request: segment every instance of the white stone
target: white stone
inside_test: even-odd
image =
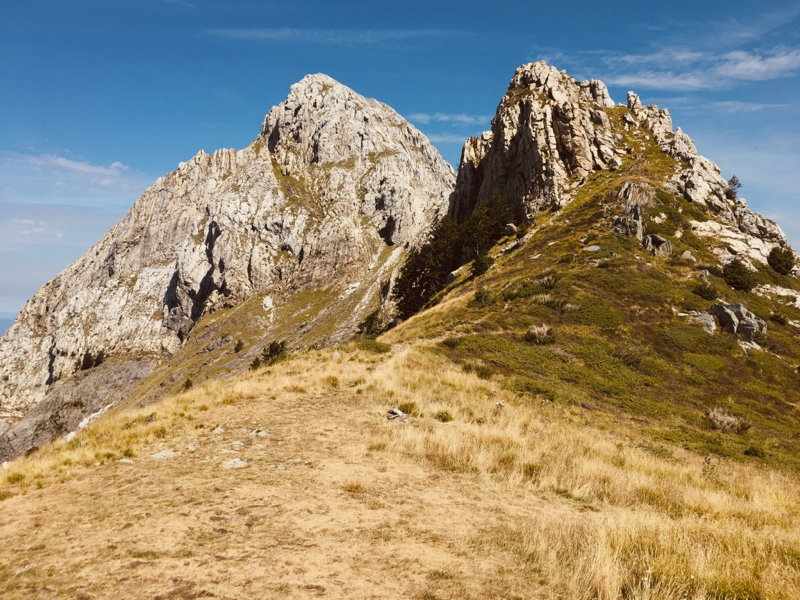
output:
[[[164,450],[157,453],[151,455],[151,458],[159,460],[169,459],[175,457],[176,453],[172,450]]]
[[[237,457],[228,461],[223,463],[222,467],[226,469],[230,469],[243,468],[249,464],[247,462]]]

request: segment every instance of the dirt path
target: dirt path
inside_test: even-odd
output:
[[[203,412],[203,426],[142,452],[131,463],[119,462],[76,470],[68,481],[3,501],[0,517],[0,544],[6,587],[0,598],[149,598],[158,599],[231,598],[401,598],[536,597],[535,588],[506,589],[502,560],[472,555],[468,548],[478,532],[500,520],[515,518],[542,507],[542,500],[494,487],[472,476],[443,474],[412,461],[391,460],[370,448],[370,431],[391,424],[347,390],[311,395],[249,400]],[[159,460],[150,455],[168,449],[176,456]],[[247,466],[227,469],[223,465],[236,458]]]

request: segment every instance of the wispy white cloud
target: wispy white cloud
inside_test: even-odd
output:
[[[463,135],[443,134],[428,134],[427,136],[430,142],[434,143],[459,144],[459,145],[463,144],[466,140],[468,136]]]
[[[0,202],[28,202],[114,209],[125,206],[130,206],[153,179],[117,161],[105,166],[76,158],[46,153],[25,153],[0,151]]]
[[[800,16],[800,5],[794,2],[789,5],[765,11],[760,11],[753,17],[746,20],[731,18],[722,21],[718,21],[708,34],[706,41],[717,47],[721,44],[739,45],[760,39],[769,32],[789,24]]]
[[[433,122],[459,124],[466,125],[483,124],[487,123],[491,120],[491,116],[469,115],[463,113],[455,114],[449,114],[437,112],[432,114],[428,113],[417,113],[409,115],[408,119],[413,122],[424,124],[429,124]]]
[[[763,81],[795,76],[800,70],[800,49],[779,46],[768,50],[753,51],[737,50],[721,54],[688,50],[684,48],[661,48],[649,54],[618,55],[609,53],[603,60],[610,74],[604,79],[608,84],[649,89],[672,90],[698,90],[729,89],[741,81]],[[663,68],[664,63],[670,65],[668,69]],[[628,66],[638,68],[629,71]]]
[[[756,112],[771,109],[778,109],[787,108],[787,104],[746,102],[734,100],[728,101],[717,101],[706,103],[710,108],[720,110],[728,114]]]
[[[739,50],[728,53],[724,56],[719,64],[714,67],[715,74],[722,78],[729,78],[753,81],[758,81],[782,78],[793,74],[800,70],[800,49],[794,48],[779,47],[766,54],[761,54]]]
[[[676,91],[692,91],[710,89],[719,86],[715,83],[712,83],[706,74],[695,72],[689,72],[683,73],[671,71],[661,71],[660,70],[640,70],[633,72],[625,72],[608,75],[602,78],[605,83],[622,87]]]
[[[12,222],[15,226],[15,233],[24,237],[45,233],[47,223],[43,221],[31,219],[12,219]]]
[[[464,32],[440,29],[388,29],[384,30],[366,29],[259,28],[235,29],[206,29],[205,34],[236,40],[333,45],[372,45],[382,43],[441,38],[464,35]]]

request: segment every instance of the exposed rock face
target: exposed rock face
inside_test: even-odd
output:
[[[617,198],[623,211],[623,215],[615,217],[613,227],[616,234],[621,236],[630,235],[636,237],[639,241],[643,240],[644,232],[642,209],[652,204],[655,194],[654,190],[650,186],[636,182],[626,182],[621,189]]]
[[[716,322],[713,316],[708,312],[693,312],[689,319],[700,324],[703,326],[707,333],[714,334],[716,330]]]
[[[450,202],[450,213],[458,222],[466,219],[478,204],[491,200],[497,193],[518,203],[523,212],[529,217],[546,208],[564,205],[570,198],[570,193],[594,168],[608,168],[617,156],[615,150],[620,138],[612,133],[604,108],[614,106],[605,87],[600,81],[578,82],[555,68],[540,62],[519,67],[515,74],[492,122],[492,131],[467,141],[462,154],[456,187]]]
[[[347,317],[335,321],[320,337],[320,343],[349,337],[393,276],[407,248],[422,241],[430,226],[445,213],[455,174],[424,136],[386,105],[361,96],[325,75],[310,75],[292,87],[288,99],[268,112],[258,138],[244,150],[220,150],[211,155],[202,152],[159,180],[138,199],[129,214],[85,254],[44,287],[29,301],[0,343],[0,419],[16,422],[76,373],[76,362],[87,352],[114,357],[167,356],[177,351],[200,319],[221,308],[233,306],[252,296],[263,296],[267,325],[288,299],[303,291],[328,290],[333,302],[347,302]]]
[[[672,253],[673,248],[671,242],[665,238],[656,234],[649,234],[643,237],[642,245],[645,249],[655,256],[664,257],[669,257]]]
[[[740,334],[749,342],[753,341],[754,336],[758,333],[765,333],[767,329],[766,322],[747,309],[742,304],[736,303],[734,304],[716,304],[712,305],[708,312],[719,319],[721,328],[729,333]]]
[[[6,430],[0,432],[0,461],[9,460],[51,440],[58,435],[64,435],[75,430],[86,415],[94,413],[124,398],[138,381],[153,371],[154,361],[125,361],[113,363],[107,362],[94,370],[90,376],[80,376],[54,385],[44,400],[33,407],[22,420],[15,423]]]
[[[680,128],[675,130],[668,110],[644,104],[634,92],[628,92],[627,106],[615,108],[604,85],[598,81],[579,82],[543,62],[518,67],[492,122],[492,130],[467,141],[463,151],[455,189],[450,201],[450,213],[458,222],[468,218],[478,205],[492,200],[498,194],[516,202],[528,218],[543,210],[560,207],[569,201],[593,170],[619,169],[625,162],[620,158],[636,150],[626,146],[626,139],[635,147],[645,139],[652,139],[664,154],[674,159],[674,166],[665,181],[652,182],[690,201],[710,208],[714,219],[693,225],[697,235],[720,238],[723,243],[713,245],[722,263],[734,258],[726,248],[730,247],[738,254],[763,263],[774,245],[786,246],[785,235],[775,223],[751,211],[743,199],[737,199],[715,164],[697,153],[694,143]],[[642,240],[644,236],[643,213],[654,196],[654,188],[636,178],[625,183],[617,196],[621,209],[611,221],[617,235],[632,235]]]

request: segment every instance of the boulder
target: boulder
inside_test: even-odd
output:
[[[670,256],[672,252],[672,245],[670,241],[656,234],[649,234],[644,236],[642,242],[643,247],[655,256],[664,257]]]
[[[504,230],[503,232],[505,236],[511,236],[516,235],[518,229],[516,225],[512,223],[509,223],[505,225]]]
[[[713,316],[708,312],[700,312],[693,315],[689,318],[693,321],[700,323],[709,334],[714,334],[716,330],[716,322]]]
[[[742,335],[748,342],[752,342],[757,334],[764,334],[767,330],[767,325],[765,320],[757,316],[739,303],[729,304],[717,304],[712,305],[708,312],[719,319],[722,329],[730,333]]]
[[[723,330],[735,334],[739,324],[739,320],[735,314],[726,305],[720,304],[713,304],[710,308],[708,312],[719,320],[720,325]]]

